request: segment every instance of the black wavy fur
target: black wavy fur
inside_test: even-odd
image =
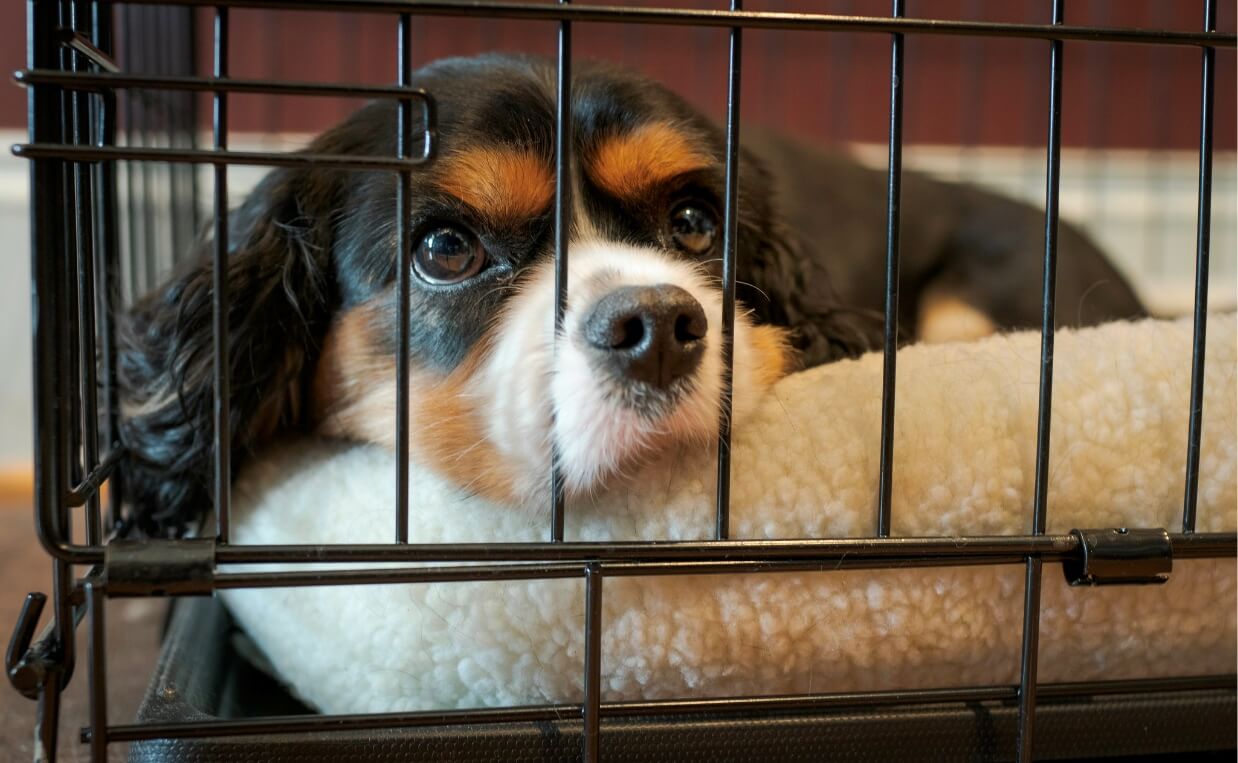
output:
[[[322,180],[304,172],[280,170],[267,177],[232,218],[227,268],[230,417],[232,462],[234,469],[262,438],[282,426],[296,425],[304,371],[313,361],[313,353],[329,319],[331,288],[328,276],[329,224],[334,197]],[[199,255],[167,285],[135,305],[122,325],[118,373],[124,399],[121,434],[128,451],[123,467],[131,510],[128,522],[142,535],[179,535],[211,504],[214,444],[212,265],[213,243],[207,238]]]

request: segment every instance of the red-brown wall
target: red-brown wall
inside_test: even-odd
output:
[[[1043,145],[1046,119],[1048,46],[1047,42],[922,36],[907,39],[905,130],[908,143]],[[886,35],[757,31],[744,34],[743,118],[830,140],[884,141],[887,130],[889,39]],[[1065,45],[1063,142],[1069,146],[1191,148],[1197,143],[1200,53],[1197,49],[1072,42]],[[239,10],[232,11],[230,69],[233,76],[353,82],[390,82],[395,76],[395,18],[387,15]],[[722,113],[726,82],[726,30],[577,23],[573,31],[575,56],[624,61],[662,80],[711,113]],[[548,22],[423,18],[415,20],[414,55],[417,61],[498,49],[553,54],[556,24]],[[317,132],[343,117],[356,103],[345,99],[237,96],[231,101],[231,130]],[[1068,23],[1193,30],[1201,26],[1203,0],[1076,0],[1068,4]],[[1049,0],[908,0],[909,16],[1042,23],[1048,21]],[[1221,150],[1235,147],[1235,54],[1229,49],[1218,54],[1216,142]],[[887,15],[889,0],[749,0],[747,9]],[[21,67],[24,43],[24,5],[12,2],[0,14],[0,47],[7,70]],[[0,127],[24,124],[24,94],[8,83],[0,88]],[[197,49],[200,73],[210,71],[210,11],[201,10]],[[1220,29],[1233,32],[1236,24],[1233,2],[1221,2]],[[681,0],[670,5],[705,8],[719,5]]]

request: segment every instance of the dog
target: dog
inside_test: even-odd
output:
[[[568,289],[561,333],[556,341],[553,267],[555,64],[539,58],[498,54],[438,61],[418,71],[414,83],[435,97],[440,151],[411,175],[409,336],[409,447],[415,458],[467,490],[504,503],[539,500],[548,495],[552,451],[569,495],[587,494],[672,442],[709,441],[717,435],[723,383],[721,274],[725,138],[719,128],[666,88],[627,70],[604,64],[578,64],[573,78]],[[232,469],[271,439],[305,433],[395,445],[397,325],[397,174],[318,167],[277,168],[230,215],[226,265]],[[737,298],[733,350],[734,420],[741,420],[759,394],[790,370],[851,357],[881,345],[884,296],[885,176],[846,157],[745,128],[740,149],[737,227]],[[202,251],[169,281],[133,306],[123,326],[119,359],[125,487],[131,506],[129,526],[144,534],[180,534],[210,508],[212,463],[212,243],[204,237]],[[1040,325],[1044,212],[985,191],[904,172],[902,193],[900,339],[940,339],[944,319],[955,336]],[[1058,325],[1083,325],[1144,315],[1132,288],[1080,230],[1059,226]],[[373,102],[312,142],[309,152],[395,156],[398,106]]]

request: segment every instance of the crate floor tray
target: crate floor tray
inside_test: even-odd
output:
[[[830,709],[603,718],[600,747],[606,760],[703,761],[930,760],[1009,760],[1014,756],[1018,705],[1010,700],[838,707]],[[268,735],[192,736],[141,741],[132,745],[129,760],[145,763],[199,761],[258,761],[310,763],[316,761],[571,761],[580,759],[582,723],[576,718],[539,722],[413,727],[391,730],[335,731],[322,715],[322,727]],[[1146,756],[1151,759],[1190,752],[1195,759],[1233,760],[1238,707],[1233,687],[1167,689],[1152,691],[1063,695],[1053,692],[1038,703],[1036,747],[1037,759]],[[250,652],[225,609],[213,598],[178,601],[154,677],[138,715],[142,723],[193,724],[227,720],[294,717],[299,723],[316,717],[242,654]]]

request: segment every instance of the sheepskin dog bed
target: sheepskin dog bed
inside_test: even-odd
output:
[[[601,647],[604,700],[943,687],[1017,682],[1024,569],[1020,565],[606,579]],[[582,694],[584,583],[572,580],[231,590],[220,595],[294,693],[324,712],[343,713],[580,701]],[[1190,369],[1191,323],[1152,320],[1058,333],[1047,527],[1054,534],[1080,527],[1178,527],[1181,520]],[[1033,491],[1039,336],[1028,333],[997,336],[974,343],[911,347],[899,352],[893,510],[895,535],[940,536],[1025,533],[1029,530]],[[873,534],[879,443],[881,357],[873,355],[792,375],[777,385],[754,416],[734,432],[731,527],[739,539],[855,537]],[[1056,564],[1045,566],[1039,676],[1046,682],[1236,672],[1235,562],[1224,560],[1177,560],[1166,586],[1069,588]],[[388,450],[302,441],[276,450],[244,470],[234,489],[233,540],[239,544],[391,542],[393,529],[394,458]],[[702,448],[671,452],[622,485],[568,508],[568,540],[704,540],[712,536],[715,455]],[[1198,531],[1235,530],[1236,317],[1215,313],[1209,322]],[[413,465],[410,539],[415,542],[543,541],[547,537],[548,509],[499,506],[468,496]]]

